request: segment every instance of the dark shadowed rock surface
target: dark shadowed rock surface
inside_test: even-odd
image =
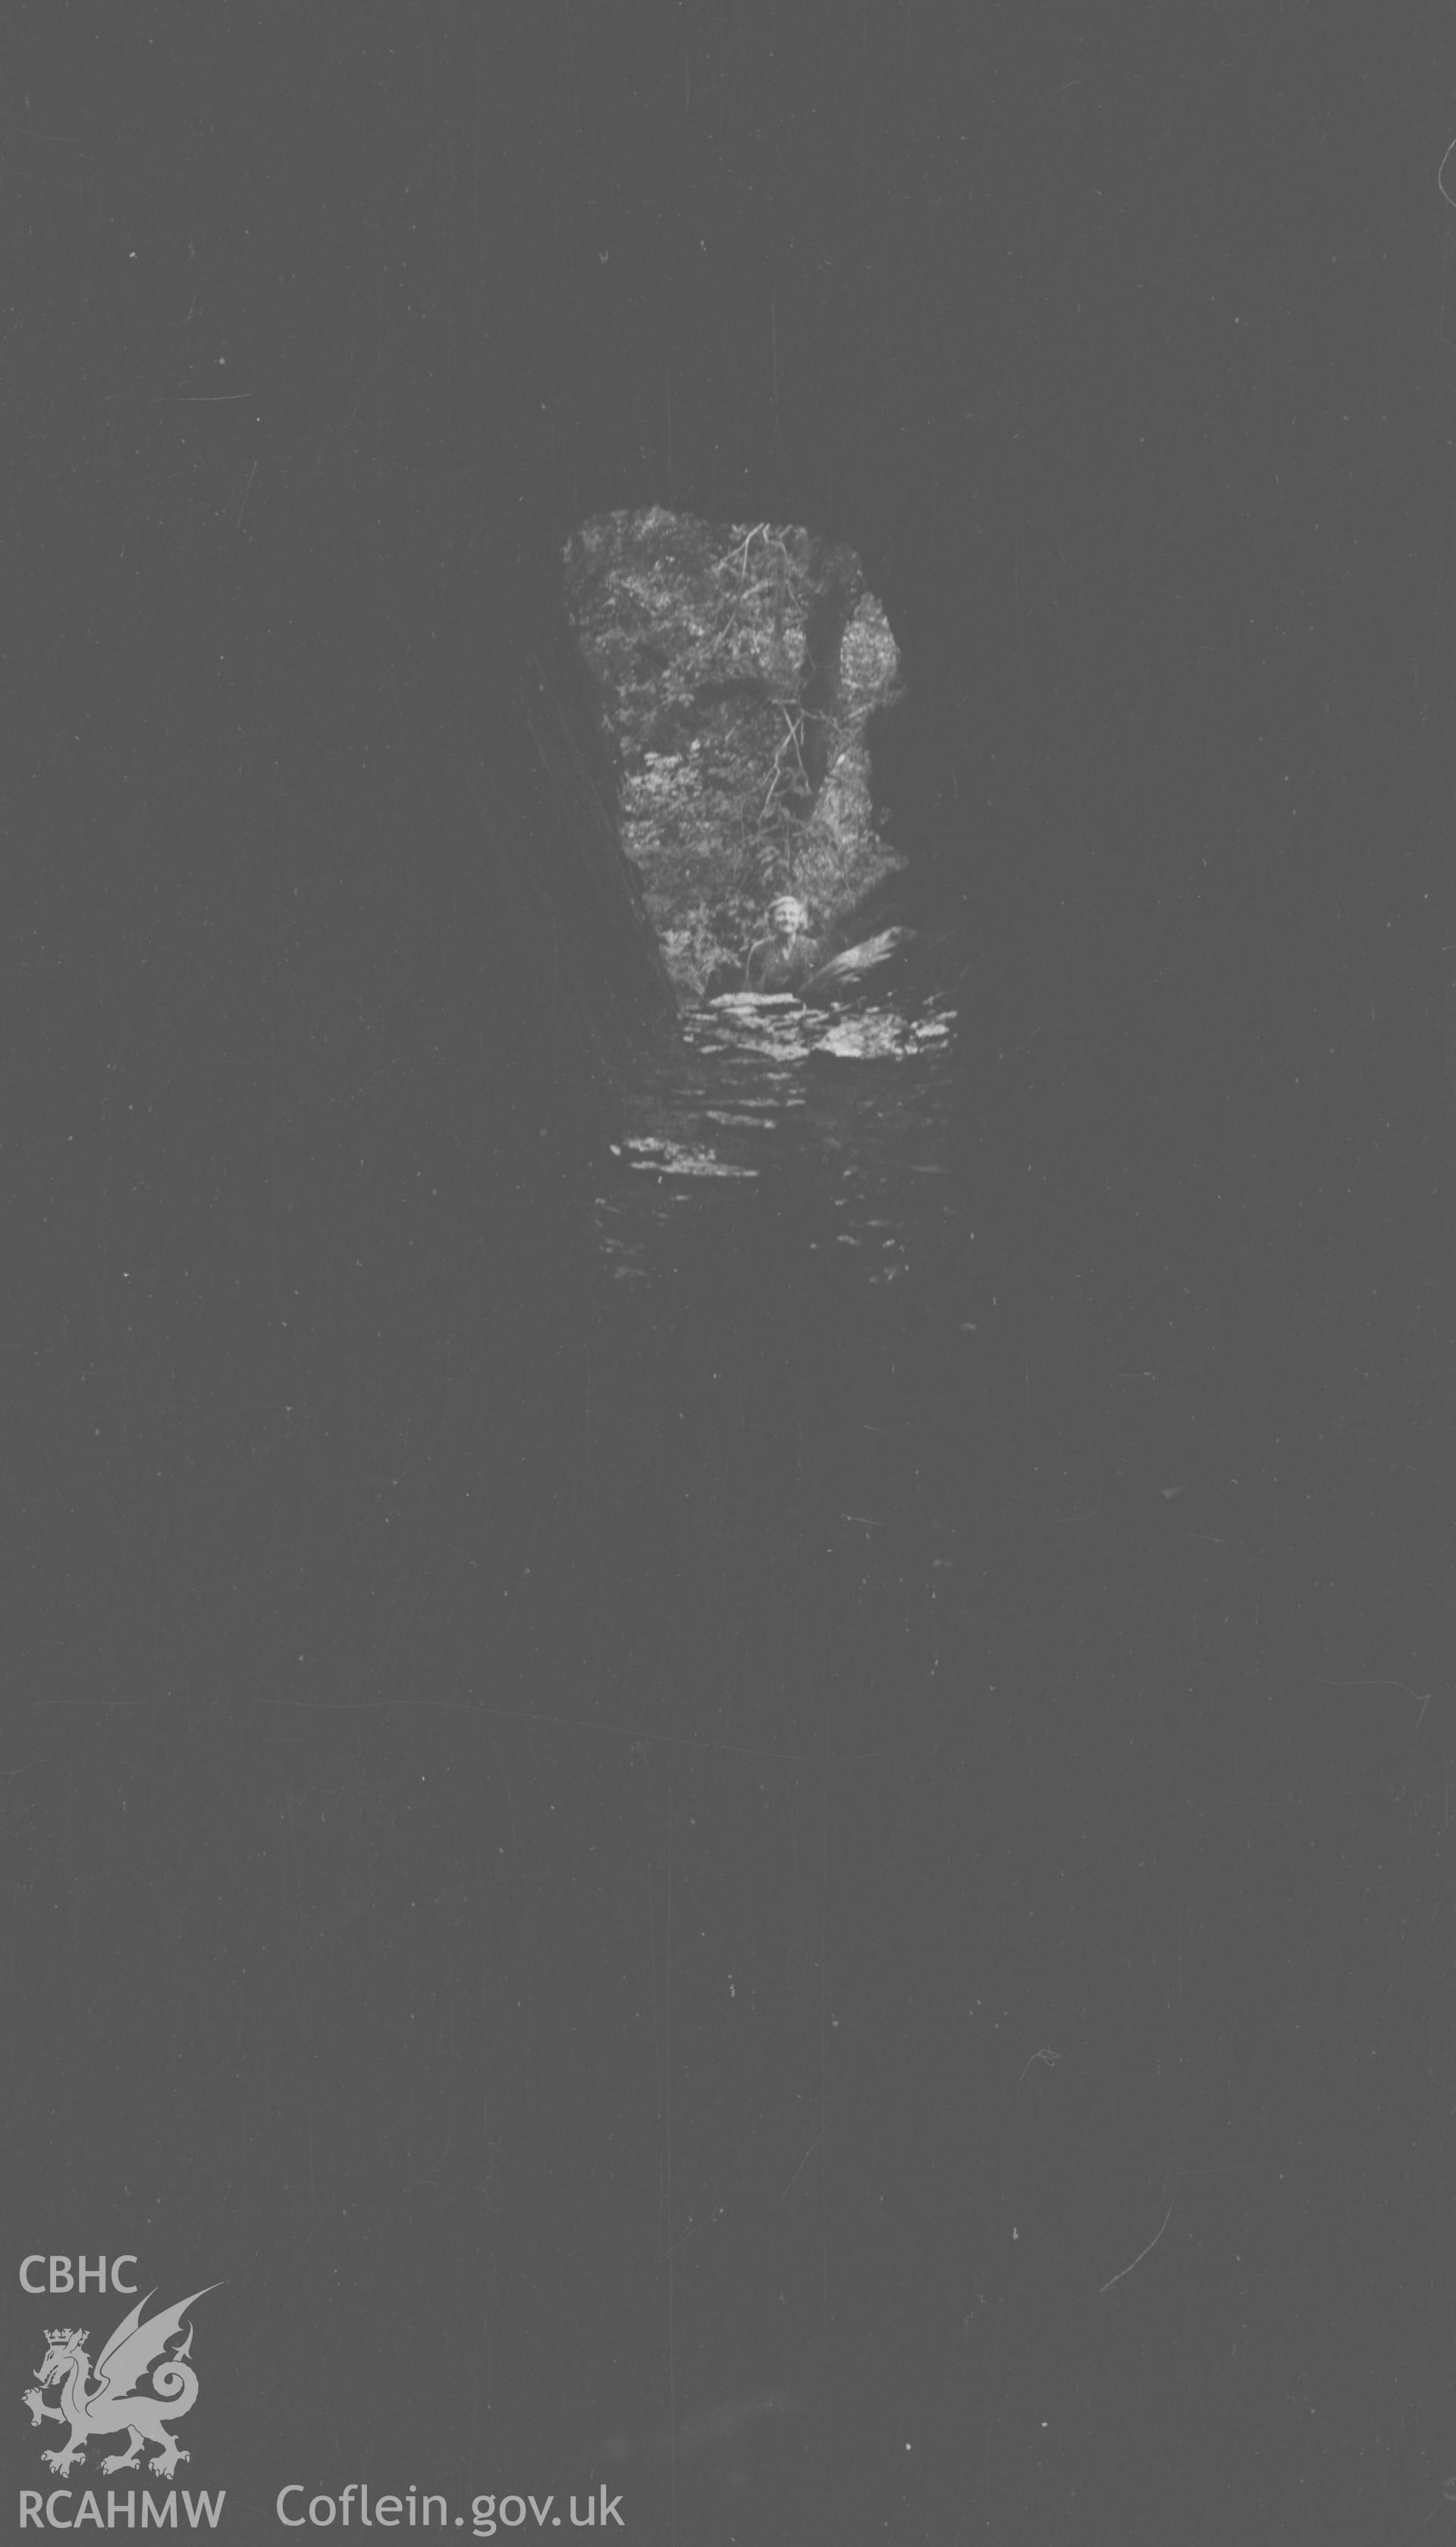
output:
[[[850,916],[900,863],[874,829],[866,733],[871,715],[899,695],[898,645],[853,550],[793,525],[715,525],[655,506],[598,517],[577,529],[564,552],[567,604],[619,761],[624,843],[639,871],[678,996],[693,1001],[711,987],[737,987],[771,897],[791,891],[806,905],[810,934],[824,953],[843,940]]]

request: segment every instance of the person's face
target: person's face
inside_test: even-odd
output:
[[[796,906],[786,904],[777,908],[772,916],[774,933],[781,943],[789,944],[799,932],[800,915]]]

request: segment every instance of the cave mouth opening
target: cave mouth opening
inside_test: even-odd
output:
[[[792,989],[893,916],[896,888],[906,862],[877,826],[871,772],[871,726],[903,698],[899,646],[854,549],[798,524],[719,523],[655,505],[598,515],[576,526],[561,549],[566,616],[592,684],[617,789],[622,843],[633,863],[680,1006],[742,988]]]

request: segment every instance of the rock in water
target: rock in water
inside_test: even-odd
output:
[[[893,926],[839,953],[809,976],[802,985],[801,996],[807,1003],[824,1004],[839,998],[849,998],[879,981],[899,950],[913,940],[918,932],[902,926]]]

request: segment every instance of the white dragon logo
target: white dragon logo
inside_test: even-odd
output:
[[[86,2349],[87,2329],[46,2329],[47,2350],[37,2375],[39,2385],[23,2395],[36,2427],[46,2417],[70,2425],[70,2438],[61,2449],[42,2451],[43,2461],[61,2477],[84,2461],[86,2440],[126,2429],[129,2438],[129,2449],[101,2461],[104,2475],[139,2467],[143,2442],[157,2447],[160,2454],[146,2463],[147,2472],[172,2481],[179,2463],[190,2458],[165,2425],[190,2412],[199,2392],[199,2379],[189,2359],[192,2329],[175,2354],[158,2358],[181,2329],[183,2319],[204,2290],[142,2322],[142,2311],[153,2293],[140,2300],[108,2339],[93,2369]],[[58,2381],[65,2382],[60,2406],[44,2404],[43,2391]],[[150,2394],[134,2386],[155,2362]]]

